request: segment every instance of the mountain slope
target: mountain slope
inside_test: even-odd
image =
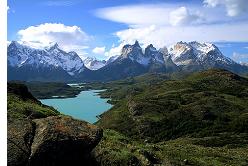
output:
[[[123,91],[127,87],[123,85],[118,88],[113,85],[114,91],[110,90],[105,92],[105,96],[114,96],[122,91],[123,98],[119,99],[113,108],[102,114],[98,124],[103,127],[113,129],[131,137],[141,139],[145,139],[151,141],[162,141],[176,138],[184,136],[199,137],[208,136],[225,132],[247,133],[247,119],[248,107],[247,103],[248,95],[248,80],[225,70],[209,70],[192,75],[186,79],[175,81],[164,81],[157,84],[144,84],[140,83],[137,87],[132,86]]]
[[[202,43],[194,41],[189,43],[185,42],[179,42],[173,46],[169,49],[169,54],[171,57],[174,63],[182,68],[182,70],[195,71],[203,70],[213,68],[219,68],[229,70],[236,73],[243,73],[248,71],[248,68],[237,63],[229,58],[224,56],[221,52],[214,44],[208,43]]]
[[[110,97],[114,107],[100,116],[102,118],[96,123],[100,126],[104,128],[104,137],[94,151],[94,156],[101,165],[248,165],[248,155],[247,151],[248,143],[248,132],[247,128],[248,116],[247,102],[248,98],[248,80],[226,70],[214,69],[190,75],[187,79],[179,80],[167,80],[166,75],[148,74],[132,78],[125,79],[102,84],[92,84],[93,87],[100,87],[108,90],[100,93],[102,97]]]
[[[190,42],[179,42],[167,50],[167,48],[165,47],[158,50],[151,44],[146,47],[144,52],[137,41],[132,45],[127,44],[123,47],[120,56],[110,63],[106,63],[106,65],[100,69],[96,71],[90,79],[104,81],[122,79],[127,77],[131,77],[146,73],[157,73],[161,72],[166,73],[192,73],[192,72],[215,68],[225,69],[231,71],[235,73],[242,74],[248,73],[248,67],[244,65],[239,64],[227,57],[225,57],[215,45],[210,43]]]
[[[120,54],[109,58],[107,61],[100,61],[94,58],[88,58],[83,61],[81,59],[75,52],[66,52],[60,49],[58,45],[55,44],[42,50],[38,49],[34,49],[24,45],[22,45],[14,41],[8,46],[8,80],[42,81],[83,82],[84,81],[105,81],[116,80],[136,76],[147,73],[181,73],[181,75],[213,68],[225,69],[235,73],[244,75],[248,73],[248,66],[239,64],[227,57],[225,57],[215,45],[210,43],[190,42],[179,42],[170,48],[169,50],[165,47],[157,50],[152,44],[148,45],[143,51],[137,40],[133,45],[128,44],[123,47]]]
[[[121,55],[119,56],[114,60],[98,70],[94,72],[94,79],[92,76],[92,79],[97,80],[101,80],[105,81],[121,79],[128,77],[131,77],[143,74],[149,72],[172,72],[172,68],[174,72],[178,70],[177,66],[172,62],[170,58],[166,59],[164,59],[164,57],[163,53],[155,49],[152,44],[146,47],[144,54],[137,40],[133,45],[129,45],[129,44],[126,45],[122,48]]]
[[[25,80],[58,81],[63,81],[72,79],[75,76],[87,69],[84,65],[80,57],[74,52],[68,52],[68,53],[64,51],[59,48],[58,43],[52,46],[43,50],[35,49],[29,47],[24,45],[22,45],[17,42],[13,41],[8,47],[8,80]]]

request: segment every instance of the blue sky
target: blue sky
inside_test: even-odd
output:
[[[146,0],[135,0],[131,1],[125,0],[76,0],[72,1],[66,0],[37,0],[33,1],[29,0],[8,0],[8,41],[15,40],[36,48],[41,48],[56,42],[64,49],[68,51],[75,50],[81,57],[94,56],[101,59],[105,59],[118,53],[123,45],[138,40],[143,47],[152,42],[157,48],[165,46],[169,46],[179,41],[189,41],[214,42],[224,54],[239,62],[248,62],[248,0],[177,0]]]

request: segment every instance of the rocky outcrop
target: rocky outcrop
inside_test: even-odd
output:
[[[13,120],[8,119],[8,123],[7,142],[7,150],[8,156],[7,161],[9,166],[23,166],[27,164],[29,157],[31,149],[32,139],[33,141],[34,131],[35,127],[33,122],[30,120]]]
[[[94,147],[98,144],[102,137],[102,130],[96,126],[88,123],[84,121],[76,120],[68,116],[51,116],[46,118],[32,120],[25,119],[14,121],[9,120],[8,125],[8,165],[13,166],[21,166],[25,165],[38,166],[46,166],[53,165],[51,166],[62,165],[82,165],[82,163],[90,163],[91,161],[90,153]]]
[[[35,135],[31,149],[30,164],[35,166],[42,165],[77,165],[77,163],[85,163],[89,157],[91,150],[97,145],[100,140],[102,136],[102,130],[95,126],[83,121],[73,119],[69,117],[63,116],[54,116],[48,118],[33,120],[36,124],[36,130]]]

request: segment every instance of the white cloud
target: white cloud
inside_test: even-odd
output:
[[[248,62],[248,54],[241,54],[236,52],[235,51],[231,57],[232,59],[236,61],[241,63],[244,62]]]
[[[192,7],[191,6],[192,10],[191,12],[186,6],[182,6],[162,3],[162,4],[149,5],[147,4],[123,6],[111,7],[99,9],[95,13],[98,17],[116,22],[128,24],[130,26],[135,27],[139,26],[156,25],[177,25],[181,24],[186,25],[193,23],[197,23],[197,21],[200,17],[199,12],[196,7]]]
[[[67,51],[75,51],[79,54],[81,55],[85,54],[85,49],[89,47],[86,46],[87,42],[91,39],[91,36],[90,36],[83,31],[80,27],[76,26],[67,26],[63,24],[55,23],[47,23],[38,25],[34,26],[31,26],[25,29],[18,31],[18,33],[19,41],[24,43],[32,47],[37,48],[42,48],[50,45],[53,43],[57,42],[61,48]]]
[[[138,40],[141,44],[146,44],[148,42],[157,42],[156,40],[155,33],[153,33],[157,30],[155,26],[153,24],[152,26],[140,28],[131,28],[124,30],[116,32],[115,34],[119,39],[120,42],[126,44],[134,43],[136,41],[134,40]],[[151,37],[152,36],[154,37]]]
[[[248,29],[247,18],[236,16],[238,17],[229,17],[224,14],[225,10],[224,8],[207,8],[202,4],[194,4],[187,7],[187,4],[179,3],[173,4],[157,3],[159,4],[151,5],[143,4],[127,6],[121,6],[98,9],[95,14],[101,18],[115,22],[127,24],[128,28],[115,32],[114,35],[119,38],[119,46],[113,47],[104,54],[108,56],[120,54],[121,46],[128,43],[131,44],[137,39],[143,47],[151,43],[158,48],[180,41],[200,41],[207,42],[230,41],[248,41]],[[213,0],[212,4],[215,5]]]
[[[228,16],[237,16],[241,14],[246,13],[248,10],[248,1],[246,0],[204,0],[204,2],[207,6],[211,7],[215,7],[219,6],[217,5],[222,6],[220,5],[225,6],[227,13]]]
[[[168,14],[170,10],[171,9],[165,8],[161,5],[162,6],[156,5],[131,5],[129,6],[123,6],[111,7],[99,9],[96,12],[96,16],[97,16],[104,19],[110,20],[115,22],[124,23],[130,25],[137,25],[162,24],[168,24]]]
[[[100,55],[105,53],[105,47],[96,47],[91,51],[96,54],[100,54]]]
[[[121,43],[132,43],[137,39],[142,45],[146,46],[151,43],[155,45],[155,46],[159,48],[168,45],[172,44],[179,41],[193,41],[191,40],[202,41],[214,42],[221,41],[248,41],[248,24],[222,24],[220,25],[206,25],[198,26],[176,27],[161,26],[159,27],[153,26],[141,28],[131,28],[117,32],[115,36],[119,37]]]
[[[122,54],[121,53],[122,48],[124,45],[123,41],[122,43],[118,44],[120,45],[115,47],[114,44],[111,49],[108,51],[106,51],[104,55],[109,58],[110,57],[118,55]]]
[[[169,16],[169,20],[171,24],[171,25],[175,26],[180,25],[185,25],[193,23],[196,23],[200,21],[201,19],[199,15],[195,14],[191,14],[186,7],[181,7],[175,10],[170,12]]]
[[[162,26],[158,27],[154,26],[154,25],[142,28],[131,28],[119,31],[114,34],[119,38],[119,45],[115,47],[114,45],[110,50],[105,52],[105,56],[109,57],[111,56],[120,55],[122,47],[126,44],[133,44],[137,40],[139,41],[140,45],[144,48],[148,45],[152,43],[156,48],[161,48],[165,46],[169,46],[179,41],[187,41],[187,42],[195,40],[198,41],[206,42],[229,41],[247,41],[248,37],[248,24],[237,25],[233,24],[224,24],[220,25],[211,25],[197,26],[177,27],[179,26],[174,27]],[[238,32],[240,33],[233,33]]]

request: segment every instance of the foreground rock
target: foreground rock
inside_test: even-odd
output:
[[[8,119],[8,136],[7,134],[8,140],[7,147],[8,151],[8,155],[7,162],[8,160],[8,165],[13,166],[19,166],[26,165],[26,164],[28,160],[31,149],[31,144],[34,134],[34,122],[33,124],[31,120],[14,120]]]
[[[82,165],[82,163],[91,165],[91,158],[90,154],[92,150],[98,143],[102,137],[102,130],[95,126],[83,121],[77,120],[67,116],[52,116],[40,119],[36,119],[32,121],[28,119],[10,120],[9,118],[8,127],[8,166],[20,166],[24,165],[39,166],[44,166],[69,165]]]
[[[93,148],[97,145],[100,140],[102,136],[102,131],[97,127],[86,122],[73,119],[69,117],[63,116],[53,116],[51,117],[34,120],[36,124],[36,130],[35,135],[31,149],[30,162],[31,165],[76,165],[79,163],[85,163],[90,157],[90,153]]]

